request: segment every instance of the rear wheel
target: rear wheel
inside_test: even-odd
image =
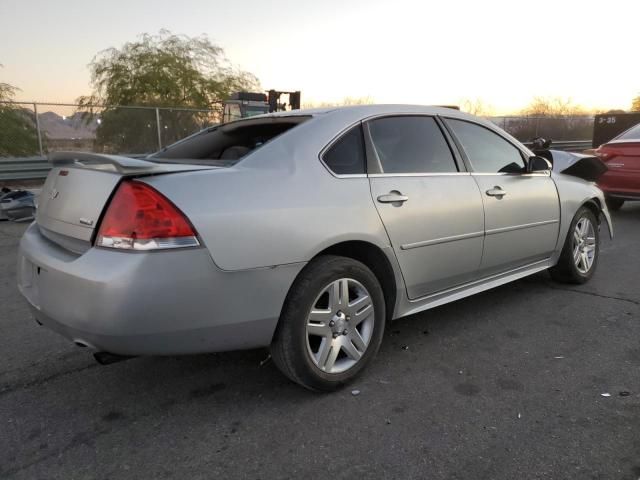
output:
[[[590,279],[596,268],[599,255],[599,234],[597,220],[593,212],[588,207],[581,207],[576,214],[569,229],[558,264],[549,270],[553,279],[560,282],[579,284],[584,283]]]
[[[610,197],[606,197],[606,202],[608,209],[612,211],[616,211],[620,209],[623,205],[626,202],[622,199],[614,198]]]
[[[282,372],[294,381],[312,390],[325,391],[335,390],[357,376],[375,356],[382,340],[385,321],[385,305],[383,293],[377,278],[364,264],[349,258],[334,256],[322,256],[313,260],[300,275],[289,292],[271,348],[272,358]]]

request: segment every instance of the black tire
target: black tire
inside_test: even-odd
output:
[[[616,211],[618,210],[622,207],[625,202],[625,200],[611,197],[606,197],[606,202],[608,209],[612,211]]]
[[[597,267],[599,256],[599,232],[597,219],[592,210],[583,206],[578,210],[571,223],[558,263],[553,267],[549,269],[550,274],[553,280],[564,283],[579,284],[587,282],[593,275]],[[593,261],[589,269],[585,272],[581,271],[574,260],[574,253],[577,243],[574,237],[574,232],[578,223],[585,218],[589,220],[593,228],[595,240],[595,247]]]
[[[319,391],[333,391],[350,382],[365,369],[375,356],[381,343],[385,326],[386,309],[383,292],[378,280],[368,267],[362,263],[346,257],[327,255],[312,260],[299,275],[288,293],[271,346],[271,354],[275,364],[287,377],[310,390]],[[373,318],[366,315],[361,325],[367,322],[368,342],[359,360],[350,360],[340,348],[336,349],[349,361],[357,362],[345,371],[334,373],[323,371],[315,362],[319,359],[312,359],[313,354],[307,330],[307,323],[312,308],[317,308],[317,303],[329,285],[341,279],[348,279],[347,284],[351,288],[358,283],[366,289],[373,311]],[[340,341],[339,334],[334,332],[333,336],[319,337],[321,342]],[[343,325],[352,328],[347,322]],[[343,317],[348,321],[352,317]],[[328,304],[327,309],[333,311]]]

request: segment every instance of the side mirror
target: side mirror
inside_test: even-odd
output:
[[[544,172],[552,170],[552,164],[545,158],[538,156],[529,157],[527,164],[527,173]]]

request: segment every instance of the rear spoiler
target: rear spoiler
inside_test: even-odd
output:
[[[48,160],[54,167],[69,166],[89,166],[86,164],[95,165],[108,165],[112,167],[120,174],[135,174],[155,171],[159,169],[159,165],[144,160],[115,155],[100,154],[83,152],[64,151],[49,153]]]

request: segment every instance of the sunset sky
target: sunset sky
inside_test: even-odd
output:
[[[162,28],[192,36],[206,34],[224,49],[234,63],[258,76],[264,89],[302,89],[303,101],[334,101],[347,97],[371,96],[377,103],[451,104],[466,99],[481,99],[499,114],[520,110],[535,96],[566,97],[587,108],[629,108],[631,99],[640,93],[640,0],[579,1],[541,0],[534,2],[487,0],[483,1],[341,0],[292,1],[130,0],[89,1],[85,0],[0,0],[0,64],[0,80],[21,87],[16,99],[67,102],[90,92],[88,64],[98,51],[133,40],[142,32],[155,33]]]

